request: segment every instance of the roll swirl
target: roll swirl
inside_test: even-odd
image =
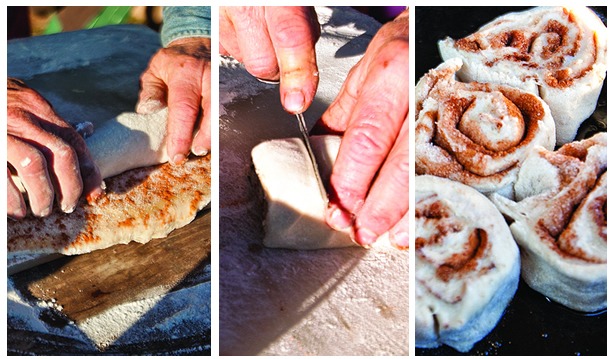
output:
[[[416,347],[431,348],[445,344],[463,352],[471,349],[474,344],[488,334],[496,325],[517,288],[520,271],[520,260],[518,248],[503,217],[486,197],[471,187],[443,178],[427,175],[416,177],[416,229],[415,250],[416,308]]]
[[[445,62],[424,76],[416,85],[416,174],[429,174],[448,178],[471,186],[486,194],[496,192],[508,197],[512,197],[512,186],[517,174],[518,166],[524,159],[530,149],[538,145],[553,149],[555,140],[554,123],[548,107],[538,96],[508,86],[479,83],[464,83],[454,80],[454,74],[462,67],[462,61],[457,58]]]
[[[440,54],[444,60],[459,57],[463,59],[464,65],[458,75],[461,80],[505,84],[538,94],[550,106],[556,125],[557,146],[573,140],[581,123],[591,115],[594,110],[606,74],[607,30],[602,21],[587,7],[538,7],[526,11],[506,14],[495,19],[467,37],[456,40],[447,38],[439,42]]]
[[[535,149],[523,164],[515,187],[518,203],[499,196],[493,196],[493,201],[502,213],[514,221],[510,226],[515,239],[521,248],[522,256],[522,276],[529,286],[553,300],[575,310],[589,312],[601,310],[607,307],[606,285],[607,279],[607,133],[600,133],[588,139],[567,144],[554,152],[539,148]]]

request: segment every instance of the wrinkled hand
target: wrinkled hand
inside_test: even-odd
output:
[[[168,106],[168,124],[167,151],[172,163],[177,164],[184,162],[191,151],[197,155],[205,155],[211,147],[210,113],[211,109],[210,99],[211,95],[211,41],[207,38],[186,38],[173,41],[165,48],[160,49],[152,58],[147,69],[141,76],[141,90],[136,111],[142,114],[152,113]]]
[[[265,80],[279,81],[281,102],[286,111],[294,114],[305,111],[313,101],[319,80],[315,49],[315,45],[320,35],[320,28],[315,11],[312,7],[296,7],[285,6],[281,7],[220,7],[220,54],[231,56],[244,64],[246,68],[253,76]]]
[[[389,230],[391,243],[400,248],[408,248],[409,216],[409,126],[408,121],[409,97],[409,75],[408,12],[406,11],[393,21],[383,26],[373,39],[363,57],[351,70],[338,96],[321,118],[319,125],[331,131],[343,134],[340,150],[331,175],[332,199],[326,214],[327,222],[333,229],[342,230],[352,227],[353,238],[360,245],[369,246],[382,234]]]
[[[7,82],[7,208],[8,217],[18,219],[23,218],[27,212],[26,202],[12,177],[12,172],[18,176],[27,193],[27,197],[32,213],[36,216],[46,216],[51,213],[55,196],[63,212],[72,212],[76,206],[80,196],[84,192],[90,199],[102,195],[102,178],[90,154],[82,137],[66,122],[55,113],[50,105],[42,96],[19,80],[9,78]]]

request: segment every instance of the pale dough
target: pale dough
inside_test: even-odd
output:
[[[561,145],[573,140],[581,123],[593,113],[606,75],[607,29],[601,20],[588,7],[578,6],[576,7],[537,7],[526,11],[511,13],[501,16],[486,24],[471,35],[457,41],[447,38],[439,42],[439,50],[443,61],[460,56],[463,60],[463,66],[458,75],[463,82],[474,81],[509,85],[539,95],[550,107],[556,126],[556,144]]]
[[[166,140],[167,108],[156,113],[150,114],[123,113],[115,118],[105,122],[100,128],[94,130],[94,134],[85,141],[104,179],[124,172],[131,169],[168,162],[168,157],[165,144]]]
[[[415,227],[415,346],[421,348],[434,348],[445,344],[463,352],[470,350],[474,344],[486,336],[496,325],[517,289],[520,271],[520,258],[519,251],[505,220],[488,198],[469,186],[444,178],[426,175],[415,177],[416,222]]]
[[[263,189],[268,206],[264,225],[265,231],[264,246],[278,248],[312,249],[342,247],[354,245],[348,233],[335,231],[326,224],[324,218],[326,202],[321,196],[306,148],[299,137],[265,141],[252,149],[252,159]],[[337,155],[341,139],[337,136],[312,136],[311,142],[320,170],[320,174],[324,181],[330,177],[332,166]]]

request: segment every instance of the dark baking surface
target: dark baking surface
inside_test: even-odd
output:
[[[467,353],[460,353],[448,346],[432,349],[416,349],[415,355],[580,355],[607,355],[607,312],[591,315],[575,312],[548,300],[544,296],[530,288],[521,280],[517,293],[498,324],[489,335],[479,342]],[[447,7],[416,7],[416,82],[428,71],[442,62],[438,52],[437,41],[449,36],[456,39],[466,36],[496,17],[505,13],[527,9],[529,7],[471,7],[449,6]],[[584,123],[579,132],[578,137],[587,137],[592,132],[605,130],[605,111],[606,87],[604,83],[596,114]],[[606,24],[606,7],[591,7]]]

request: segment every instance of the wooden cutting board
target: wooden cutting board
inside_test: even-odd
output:
[[[210,263],[209,257],[211,248],[210,229],[211,211],[206,207],[189,226],[174,231],[166,238],[153,240],[146,244],[132,243],[125,245],[119,245],[77,256],[67,256],[16,274],[10,277],[19,291],[35,300],[55,303],[63,308],[62,313],[69,319],[78,324],[84,320],[124,302],[139,300],[162,294],[181,286],[184,281],[189,281],[193,272],[202,272],[202,267]]]

